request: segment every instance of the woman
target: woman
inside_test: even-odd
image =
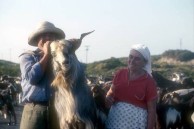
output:
[[[128,67],[120,70],[117,72],[113,80],[113,84],[106,96],[106,105],[111,108],[109,112],[108,118],[106,122],[106,128],[109,129],[153,129],[155,124],[156,110],[156,103],[157,95],[156,84],[151,74],[151,61],[149,49],[145,45],[141,44],[137,44],[132,46],[129,56],[128,61]]]

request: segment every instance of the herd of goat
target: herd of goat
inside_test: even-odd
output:
[[[9,119],[8,125],[15,125],[17,123],[17,119],[15,111],[14,106],[17,106],[19,103],[19,99],[18,99],[21,93],[22,93],[22,89],[20,83],[20,79],[12,77],[6,75],[2,75],[0,81],[0,113],[5,119]],[[12,123],[12,119],[13,117],[13,121]]]
[[[51,45],[51,55],[52,57],[49,63],[50,69],[49,73],[52,73],[52,84],[51,84],[55,91],[52,101],[53,105],[53,111],[56,116],[55,123],[61,129],[103,129],[109,109],[105,105],[105,96],[108,90],[112,84],[112,77],[110,78],[88,77],[84,74],[84,70],[83,66],[79,61],[76,56],[75,52],[79,47],[83,38],[84,37],[92,32],[81,34],[80,39],[73,40],[69,41],[68,40],[54,41]],[[162,76],[157,72],[153,70],[152,75],[156,82],[157,83],[158,91],[157,112],[156,129],[190,129],[194,128],[194,83],[192,78],[188,77],[182,77],[181,74],[178,76],[173,81]],[[11,119],[13,115],[14,121],[13,125],[17,121],[14,109],[14,105],[17,105],[17,99],[21,91],[21,86],[7,76],[3,76],[1,80],[0,85],[0,109],[2,113],[9,116],[9,124],[12,124]]]
[[[152,74],[157,83],[158,89],[157,113],[157,120],[156,129],[194,129],[194,83],[192,78],[188,77],[167,79],[157,72],[153,72]],[[18,83],[18,78],[15,78],[7,76],[2,76],[0,82],[0,103],[1,117],[6,117],[7,115],[8,120],[8,124],[14,124],[17,122],[16,115],[14,110],[14,106],[18,106],[16,105],[21,102],[19,102],[19,95],[21,92],[21,87]],[[90,88],[98,109],[105,114],[104,118],[105,120],[109,110],[106,108],[104,99],[107,91],[111,87],[112,83],[112,76],[108,77],[87,77],[87,83]],[[182,76],[180,73],[178,77]],[[12,119],[14,120],[12,123]]]

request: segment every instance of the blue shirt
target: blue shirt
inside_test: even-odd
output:
[[[37,50],[33,51],[28,51],[20,55],[20,61],[21,79],[22,77],[21,84],[23,93],[22,100],[24,102],[29,102],[36,101],[34,102],[48,101],[50,97],[50,84],[48,76],[48,74],[44,73],[41,68],[41,66],[39,62],[41,58],[40,51],[38,48]]]

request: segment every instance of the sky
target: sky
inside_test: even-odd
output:
[[[19,63],[19,55],[26,50],[33,50],[37,48],[28,45],[28,37],[38,24],[43,21],[48,21],[54,23],[56,27],[62,29],[66,35],[66,39],[75,38],[79,38],[81,34],[90,31],[95,30],[93,33],[84,38],[81,47],[76,52],[77,57],[81,62],[90,63],[107,59],[113,57],[117,58],[122,57],[127,57],[129,53],[131,45],[139,43],[147,45],[152,55],[158,55],[168,50],[175,50],[179,49],[188,50],[194,52],[194,0],[0,0],[0,59]]]

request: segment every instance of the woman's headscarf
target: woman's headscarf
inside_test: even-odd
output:
[[[144,58],[147,62],[147,63],[143,68],[146,72],[147,70],[147,74],[148,72],[152,77],[151,72],[152,74],[151,63],[151,59],[150,52],[148,48],[148,47],[143,44],[136,44],[132,45],[131,49],[133,49],[141,53]]]

